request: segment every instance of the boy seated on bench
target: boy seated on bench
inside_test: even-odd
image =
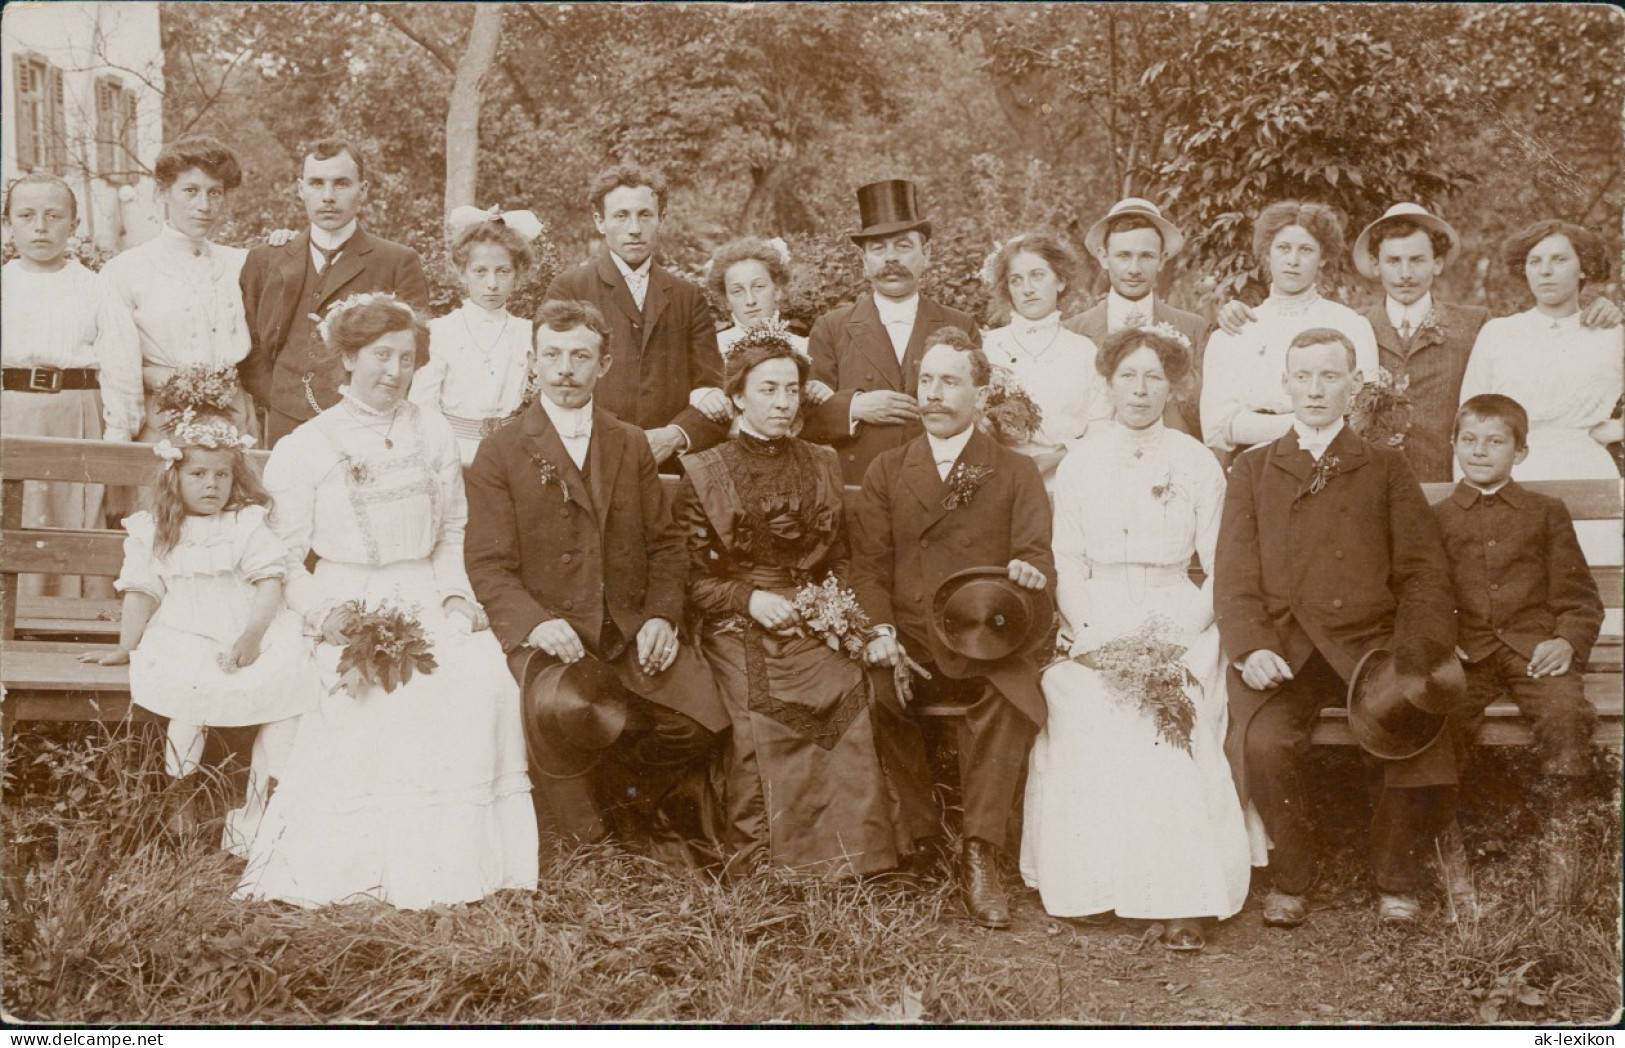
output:
[[[1453,432],[1454,451],[1464,477],[1451,495],[1434,507],[1447,551],[1458,608],[1458,643],[1469,683],[1462,703],[1454,712],[1459,767],[1464,767],[1486,707],[1508,693],[1532,725],[1542,773],[1531,793],[1546,830],[1543,894],[1546,907],[1562,906],[1569,900],[1577,854],[1578,785],[1589,768],[1588,755],[1596,711],[1585,695],[1581,671],[1599,634],[1604,607],[1563,500],[1527,491],[1512,479],[1512,471],[1527,456],[1528,415],[1518,402],[1498,393],[1471,397],[1457,412]]]

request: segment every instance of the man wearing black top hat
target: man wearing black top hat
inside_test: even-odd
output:
[[[918,373],[927,335],[940,327],[957,326],[979,345],[979,329],[973,317],[922,297],[918,288],[930,261],[931,223],[919,215],[914,182],[890,179],[858,188],[861,228],[850,236],[860,251],[863,269],[873,291],[818,318],[808,339],[814,377],[838,392],[807,412],[806,439],[832,444],[839,453],[845,484],[859,484],[876,455],[920,435],[919,409],[916,399]]]
[[[604,835],[606,821],[624,836],[650,836],[664,860],[689,861],[682,839],[701,829],[699,775],[729,721],[705,659],[676,636],[686,600],[687,556],[682,535],[666,509],[652,451],[642,431],[594,404],[594,387],[610,366],[608,325],[588,302],[548,301],[536,317],[534,373],[541,395],[518,422],[486,437],[466,473],[468,514],[464,551],[469,577],[522,689],[524,725],[541,830],[565,839],[593,840]]]
[[[1053,622],[1054,563],[1051,548],[1051,511],[1040,474],[1032,459],[1002,446],[974,425],[987,397],[991,368],[986,356],[960,331],[947,327],[924,338],[918,384],[925,434],[879,455],[867,472],[852,523],[852,586],[867,614],[882,632],[864,652],[870,665],[897,667],[908,654],[932,674],[912,684],[915,705],[945,701],[965,706],[958,744],[963,806],[963,847],[958,870],[967,911],[978,924],[998,928],[1009,924],[1009,908],[997,873],[997,850],[1005,844],[1028,753],[1045,716],[1037,659]],[[924,842],[939,832],[921,729],[895,689],[882,686],[873,711],[877,748],[900,799],[900,826],[914,842]]]
[[[1319,797],[1306,778],[1311,733],[1323,706],[1342,706],[1357,665],[1374,649],[1387,649],[1401,683],[1413,683],[1416,702],[1371,702],[1384,696],[1380,690],[1350,704],[1357,741],[1380,762],[1382,782],[1371,827],[1372,862],[1384,923],[1410,923],[1418,918],[1422,860],[1451,816],[1450,801],[1458,775],[1452,745],[1441,733],[1451,682],[1463,679],[1455,660],[1454,594],[1438,524],[1402,452],[1365,442],[1344,423],[1344,415],[1359,380],[1352,341],[1336,330],[1321,328],[1301,332],[1288,348],[1283,384],[1294,402],[1294,427],[1278,440],[1243,452],[1231,467],[1215,560],[1214,613],[1229,666],[1227,755],[1243,802],[1254,805],[1274,846],[1268,859],[1273,883],[1262,914],[1266,924],[1291,927],[1304,921],[1317,867],[1309,813]]]

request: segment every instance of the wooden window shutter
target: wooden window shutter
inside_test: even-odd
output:
[[[14,68],[15,109],[16,117],[15,130],[18,165],[20,170],[29,171],[38,167],[42,159],[39,148],[41,108],[38,104],[38,69],[32,61],[24,58],[18,61]]]
[[[48,87],[45,103],[47,118],[45,122],[47,165],[54,173],[64,176],[67,172],[67,129],[65,115],[65,102],[64,79],[62,71],[51,65],[48,69]]]
[[[113,102],[114,91],[112,83],[106,78],[98,78],[95,87],[95,114],[96,166],[98,177],[111,178],[115,172],[114,149],[115,144]]]

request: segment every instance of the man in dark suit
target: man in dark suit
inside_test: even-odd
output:
[[[1094,306],[1066,320],[1064,326],[1101,346],[1107,336],[1125,328],[1167,323],[1185,336],[1192,347],[1193,376],[1199,383],[1209,323],[1202,316],[1169,306],[1156,296],[1156,285],[1163,263],[1177,255],[1183,244],[1183,234],[1174,224],[1163,217],[1155,204],[1141,198],[1124,198],[1086,232],[1085,246],[1110,277],[1111,288],[1106,297]],[[1181,399],[1170,398],[1164,414],[1164,424],[1202,440],[1198,411],[1200,391],[1193,386]]]
[[[1399,203],[1364,228],[1353,244],[1353,261],[1358,272],[1368,280],[1381,282],[1384,299],[1358,311],[1370,322],[1378,342],[1380,365],[1396,379],[1409,378],[1408,395],[1414,407],[1402,451],[1422,483],[1451,481],[1453,458],[1450,431],[1459,402],[1463,376],[1478,334],[1490,314],[1485,307],[1445,303],[1432,296],[1432,285],[1459,250],[1460,237],[1448,223],[1414,203]],[[1620,324],[1620,312],[1607,297],[1597,297],[1582,312],[1581,323],[1588,327],[1612,327]],[[1219,311],[1219,322],[1234,335],[1253,317],[1246,305],[1232,301]]]
[[[239,367],[240,381],[263,413],[267,447],[338,399],[337,387],[345,381],[338,359],[327,360],[313,315],[322,316],[338,300],[361,292],[389,291],[420,311],[427,309],[428,289],[419,259],[411,249],[360,230],[357,216],[369,193],[360,152],[342,139],[328,138],[316,142],[303,154],[297,190],[309,220],[308,229],[280,246],[260,245],[249,250],[240,278],[251,350]]]
[[[1242,453],[1231,468],[1215,563],[1215,611],[1224,651],[1231,664],[1228,685],[1231,721],[1225,747],[1243,802],[1255,805],[1274,844],[1270,859],[1273,884],[1263,915],[1267,924],[1293,927],[1303,921],[1316,871],[1309,817],[1314,795],[1304,780],[1310,733],[1322,707],[1343,704],[1347,683],[1359,659],[1374,647],[1392,649],[1399,670],[1426,674],[1439,660],[1454,660],[1454,597],[1439,528],[1417,481],[1399,451],[1367,444],[1344,424],[1344,413],[1359,381],[1352,342],[1338,331],[1321,328],[1300,333],[1288,350],[1283,382],[1294,403],[1294,428],[1276,441]],[[1382,920],[1405,924],[1418,917],[1422,860],[1449,813],[1449,798],[1458,774],[1448,731],[1413,758],[1382,762],[1383,785],[1370,832]]]
[[[658,465],[675,471],[677,454],[702,450],[726,438],[727,428],[688,406],[689,394],[695,387],[722,387],[722,363],[716,340],[716,326],[703,290],[655,264],[652,257],[666,203],[665,182],[658,174],[628,164],[600,173],[589,190],[594,223],[605,244],[597,258],[562,272],[548,288],[545,298],[591,302],[610,324],[608,351],[619,364],[606,377],[597,394],[598,407],[643,430]]]
[[[942,327],[957,327],[979,345],[979,329],[973,317],[920,296],[919,286],[930,260],[931,222],[919,216],[914,184],[902,179],[867,184],[858,190],[861,228],[850,236],[859,251],[872,291],[817,318],[808,340],[814,377],[836,390],[835,395],[808,411],[803,438],[833,445],[839,453],[845,484],[860,484],[871,462],[882,452],[903,445],[921,432],[916,396],[918,371],[929,334]]]
[[[566,777],[547,772],[555,757],[575,740],[531,737],[533,784],[543,831],[569,839],[595,839],[605,832],[604,819],[624,832],[649,833],[669,845],[676,831],[697,832],[699,827],[682,786],[693,786],[729,720],[707,665],[694,647],[679,644],[676,628],[683,615],[688,564],[683,537],[667,510],[652,454],[642,432],[595,404],[594,389],[611,366],[608,325],[591,303],[557,301],[544,303],[535,321],[535,375],[541,395],[515,425],[501,429],[483,441],[466,475],[469,514],[464,550],[469,578],[523,688],[527,718],[535,710],[534,681],[550,665],[594,658],[610,667],[623,692],[613,699],[627,704],[626,728],[593,769]]]
[[[865,611],[882,632],[864,653],[870,665],[897,666],[905,652],[926,665],[933,677],[915,685],[919,700],[950,699],[967,705],[958,751],[964,813],[959,875],[968,913],[989,928],[1009,925],[1009,908],[997,874],[997,851],[1006,841],[1027,755],[1045,716],[1037,656],[1031,645],[991,664],[972,662],[940,645],[929,624],[935,592],[950,575],[968,568],[1003,565],[1011,582],[1044,596],[1048,609],[1037,617],[1047,624],[1053,617],[1054,560],[1051,550],[1051,510],[1038,469],[1030,458],[1001,446],[974,425],[987,397],[991,366],[982,352],[959,330],[945,327],[926,337],[917,378],[925,435],[879,455],[868,470],[852,522],[852,585]],[[900,799],[902,828],[917,842],[939,832],[923,739],[918,725],[891,687],[881,687],[874,714],[877,746]]]

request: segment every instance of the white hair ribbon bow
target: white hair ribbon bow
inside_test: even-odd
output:
[[[469,205],[460,205],[452,210],[448,218],[448,225],[453,238],[460,235],[471,226],[486,222],[495,222],[503,224],[517,233],[527,242],[533,241],[545,231],[545,225],[531,210],[503,211],[498,204],[485,210]]]
[[[175,462],[182,460],[183,452],[175,446],[167,438],[162,440],[153,446],[153,453],[164,461],[163,469],[167,472]]]

